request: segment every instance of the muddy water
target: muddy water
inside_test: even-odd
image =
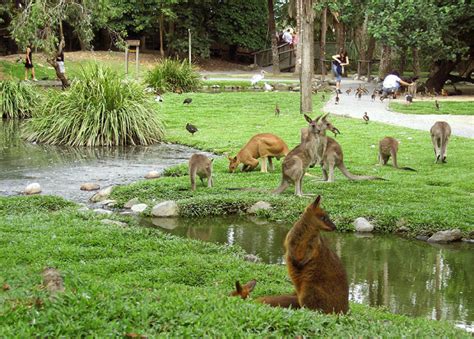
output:
[[[449,320],[470,331],[474,331],[474,249],[472,245],[464,243],[456,243],[449,245],[431,245],[422,241],[404,239],[396,236],[359,236],[354,234],[327,233],[323,235],[329,239],[332,247],[341,258],[346,268],[350,284],[350,298],[354,301],[373,306],[384,306],[391,312],[440,320]],[[258,255],[265,263],[284,264],[283,242],[287,232],[291,225],[266,222],[261,220],[238,217],[225,218],[179,219],[150,219],[142,221],[145,226],[158,227],[164,231],[178,236],[231,245],[237,244],[247,252]]]
[[[85,202],[93,193],[79,190],[80,185],[87,182],[97,183],[102,187],[131,183],[140,179],[151,170],[161,171],[167,167],[181,163],[186,162],[195,150],[191,148],[179,145],[159,144],[146,147],[84,148],[64,147],[32,144],[21,141],[18,123],[0,120],[0,195],[13,195],[20,194],[29,183],[38,182],[41,186],[44,194],[58,195],[74,201]]]

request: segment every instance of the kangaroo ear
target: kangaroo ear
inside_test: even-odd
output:
[[[241,294],[242,292],[242,287],[239,281],[236,281],[235,284],[236,290],[238,294]]]
[[[245,285],[246,289],[247,287],[248,293],[252,292],[256,285],[257,281],[254,279],[250,281]]]
[[[318,122],[320,120],[321,116],[322,115],[318,116],[315,120],[315,122]]]
[[[228,160],[232,161],[233,158],[229,156],[228,157],[227,156]]]
[[[308,115],[304,114],[304,116],[306,120],[308,123],[312,123],[312,120]]]
[[[214,160],[214,158],[211,158],[210,160],[211,164]]]
[[[314,207],[319,207],[320,202],[321,198],[321,197],[319,194],[313,203]]]
[[[322,120],[326,120],[327,116],[328,118],[329,113],[326,113],[326,114],[322,116]]]

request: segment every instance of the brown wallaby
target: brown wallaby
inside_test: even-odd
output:
[[[193,154],[189,160],[189,172],[191,183],[191,189],[194,191],[196,188],[196,175],[198,175],[202,183],[204,178],[207,178],[208,186],[206,187],[212,187],[213,183],[212,174],[212,165],[213,159],[210,159],[206,156],[202,154]]]
[[[451,134],[451,130],[450,125],[446,122],[442,121],[438,121],[430,128],[431,137],[434,148],[435,156],[435,164],[439,161],[443,163],[447,162],[446,157],[447,159],[447,145],[449,141],[449,138]]]
[[[317,137],[319,133],[317,123],[321,116],[313,120],[305,114],[304,116],[309,124],[306,135],[305,136],[301,143],[288,153],[283,162],[282,167],[282,178],[280,186],[272,192],[276,194],[279,194],[286,190],[292,182],[295,184],[295,195],[299,196],[303,196],[302,187],[302,182],[306,169],[317,161],[316,156],[318,141]]]
[[[405,170],[416,171],[415,169],[408,167],[399,167],[397,163],[397,156],[399,141],[392,137],[386,137],[379,141],[379,153],[378,157],[380,165],[386,165],[390,157],[392,158],[393,167],[399,169]]]
[[[308,205],[299,219],[288,233],[285,241],[286,257],[286,263],[290,277],[297,293],[286,295],[261,297],[256,301],[277,307],[291,307],[296,308],[303,307],[328,313],[347,313],[349,309],[348,299],[349,295],[349,289],[346,272],[339,257],[328,247],[325,240],[321,235],[321,231],[333,231],[335,226],[327,214],[320,206],[321,197],[319,195],[314,202]],[[238,289],[231,295],[239,295],[245,299],[249,293],[241,294]]]
[[[268,133],[262,133],[253,136],[243,148],[238,153],[235,157],[228,157],[229,161],[229,172],[234,172],[241,162],[243,164],[242,171],[249,171],[257,167],[259,163],[258,158],[262,158],[261,172],[267,172],[267,158],[271,171],[273,168],[272,157],[282,157],[287,155],[289,151],[288,147],[284,141],[276,135]]]

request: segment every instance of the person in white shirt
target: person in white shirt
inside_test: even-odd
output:
[[[409,83],[404,81],[399,77],[399,73],[395,70],[385,77],[382,87],[383,87],[383,93],[381,98],[385,98],[390,94],[394,94],[400,87],[400,85],[409,86],[411,86],[415,83]]]
[[[291,30],[289,27],[284,33],[282,37],[282,38],[285,43],[292,44],[293,40],[292,33],[291,35]]]

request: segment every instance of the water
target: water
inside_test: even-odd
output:
[[[416,240],[405,239],[397,236],[380,236],[333,233],[324,234],[330,241],[332,247],[342,259],[350,282],[350,300],[373,306],[385,306],[390,312],[441,320],[453,321],[459,326],[474,332],[474,273],[472,265],[474,261],[474,251],[472,245],[460,242],[447,245],[434,245]],[[282,223],[272,223],[254,218],[246,218],[234,216],[193,219],[175,219],[159,218],[142,220],[144,225],[159,228],[166,232],[183,237],[231,245],[237,244],[248,253],[258,255],[265,263],[284,264],[284,256],[283,242],[291,225]]]
[[[0,121],[0,195],[13,195],[20,194],[29,183],[38,182],[41,186],[44,194],[58,195],[68,199],[80,202],[86,202],[93,192],[80,191],[80,185],[87,182],[97,183],[102,187],[113,185],[127,184],[142,179],[150,170],[162,171],[164,168],[186,162],[196,150],[185,146],[165,144],[158,144],[150,146],[120,147],[99,147],[95,148],[77,147],[63,147],[28,143],[21,140],[18,123],[11,121]]]

